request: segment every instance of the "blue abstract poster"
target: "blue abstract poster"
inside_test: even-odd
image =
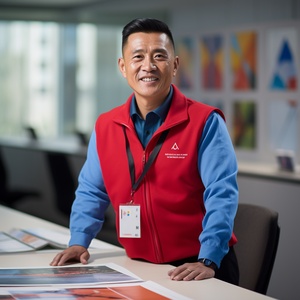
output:
[[[274,30],[269,33],[268,39],[268,43],[267,56],[269,58],[270,72],[270,78],[269,85],[270,89],[277,90],[287,90],[292,91],[297,89],[298,83],[296,63],[296,58],[295,58],[297,39],[296,31],[292,28],[288,28],[290,29]]]

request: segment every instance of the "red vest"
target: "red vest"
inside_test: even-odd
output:
[[[155,133],[145,149],[140,142],[134,128],[134,125],[130,117],[130,104],[132,97],[131,95],[126,103],[99,117],[95,128],[96,132],[97,148],[106,189],[112,204],[116,212],[116,227],[119,232],[119,205],[130,201],[131,183],[123,129],[125,127],[131,150],[134,160],[136,179],[140,176],[144,166],[162,131],[170,129],[168,134],[156,159],[138,188],[134,195],[134,204],[140,204],[141,210],[141,238],[119,238],[120,242],[124,247],[129,257],[142,259],[156,263],[164,263],[198,255],[200,249],[199,236],[202,231],[202,222],[205,211],[203,201],[203,193],[204,189],[197,166],[198,156],[197,150],[205,123],[212,111],[216,110],[224,117],[221,111],[201,103],[186,98],[174,85],[174,91],[171,106],[165,121]],[[236,240],[233,234],[229,244],[234,244]]]

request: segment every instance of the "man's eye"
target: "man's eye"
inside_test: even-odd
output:
[[[155,58],[158,59],[165,59],[166,57],[167,56],[162,54],[159,54],[155,55]]]

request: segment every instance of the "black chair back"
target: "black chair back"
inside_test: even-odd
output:
[[[51,152],[47,152],[46,154],[51,177],[54,189],[56,207],[66,216],[70,217],[71,207],[75,197],[75,192],[76,186],[74,178],[72,171],[67,155],[63,153]]]
[[[276,256],[279,240],[280,232],[280,228],[278,224],[278,213],[275,211],[265,207],[251,204],[240,203],[235,220],[234,231],[239,242],[235,245],[235,250],[239,264],[240,274],[240,286],[257,292],[266,295],[269,284]]]
[[[9,207],[16,208],[16,204],[20,202],[20,201],[24,201],[27,198],[36,198],[40,196],[40,192],[36,190],[23,188],[13,188],[13,189],[9,187],[9,181],[8,183],[9,176],[3,155],[1,149],[0,150],[0,203],[4,205]]]

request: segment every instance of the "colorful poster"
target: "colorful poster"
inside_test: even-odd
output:
[[[125,286],[123,287],[110,287],[76,288],[72,288],[44,290],[32,290],[28,289],[24,290],[15,290],[9,291],[10,295],[9,294],[5,295],[12,298],[0,298],[1,299],[16,299],[20,300],[22,299],[26,300],[31,299],[42,299],[51,300],[49,299],[66,300],[70,299],[77,300],[81,300],[86,299],[90,300],[105,299],[114,299],[123,300],[130,299],[134,300],[145,299],[151,299],[164,300],[171,299],[158,294],[155,292],[145,288],[141,286]]]
[[[49,299],[64,300],[70,299],[77,300],[84,300],[110,299],[129,300],[127,299],[136,300],[145,299],[168,300],[172,299],[183,300],[191,300],[191,299],[166,288],[152,281],[147,281],[136,284],[131,284],[115,285],[117,284],[102,286],[85,286],[67,287],[69,286],[61,287],[44,287],[40,288],[34,287],[24,287],[20,288],[16,287],[14,288],[2,289],[0,292],[0,299],[5,300],[38,299],[51,300]]]
[[[186,89],[190,89],[194,87],[194,79],[195,51],[195,44],[194,40],[190,37],[182,37],[184,38],[179,38],[176,44],[176,53],[179,57],[179,68],[175,77],[174,82],[179,88]]]
[[[200,42],[200,53],[201,75],[202,87],[205,89],[213,89],[220,90],[223,86],[223,81],[224,59],[224,46],[223,37],[220,35],[209,35],[203,37]]]
[[[297,43],[297,32],[295,28],[286,28],[284,29],[278,29],[270,30],[267,35],[267,42],[266,55],[269,71],[269,88],[275,90],[287,90],[292,91],[297,89],[298,83],[296,63]]]
[[[235,101],[233,104],[233,142],[234,146],[238,148],[251,149],[256,149],[256,105],[254,101]]]
[[[9,268],[4,269],[0,268],[0,286],[30,286],[53,285],[68,285],[91,284],[96,284],[128,282],[133,282],[140,281],[140,279],[124,273],[118,270],[118,266],[112,263],[104,265],[72,266],[65,266],[53,268],[54,267],[34,268],[19,268],[15,269],[13,268],[9,269]]]
[[[241,32],[232,34],[231,39],[230,56],[231,60],[232,84],[232,88],[235,90],[254,90],[257,86],[257,34],[251,30],[246,32]]]
[[[298,106],[297,100],[291,100],[273,99],[269,101],[269,126],[271,149],[274,151],[281,149],[296,151],[297,145],[297,140],[298,135],[297,130],[297,122]]]

